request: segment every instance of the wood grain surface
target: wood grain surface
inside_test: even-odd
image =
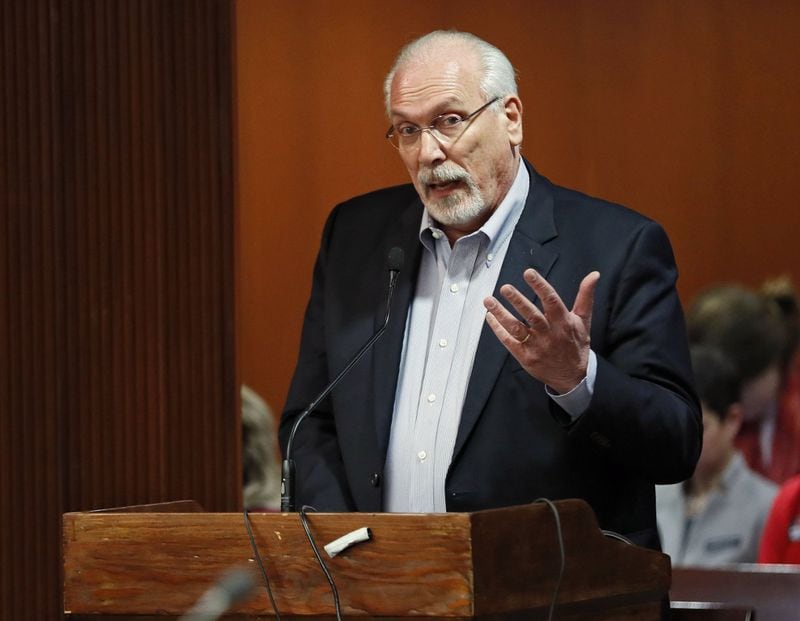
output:
[[[560,564],[558,541],[551,509],[543,505],[524,506],[465,514],[308,514],[308,522],[319,547],[357,528],[369,527],[372,539],[355,545],[332,559],[322,554],[338,586],[344,616],[392,618],[415,616],[442,618],[544,618],[555,588]],[[77,614],[179,614],[189,608],[230,566],[255,566],[242,515],[226,513],[69,513],[64,516],[65,610]],[[658,619],[658,603],[669,587],[669,561],[665,555],[603,537],[588,506],[579,500],[557,502],[566,553],[566,568],[558,599],[560,618],[605,618]],[[254,535],[282,615],[331,617],[335,611],[329,587],[313,555],[297,514],[250,514]],[[233,611],[243,615],[269,615],[271,609],[265,591],[261,591]]]

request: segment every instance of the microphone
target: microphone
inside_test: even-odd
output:
[[[254,579],[249,571],[238,568],[226,571],[214,586],[205,592],[192,609],[185,615],[181,617],[181,621],[214,621],[218,619],[234,604],[244,600],[251,592],[254,587]]]
[[[387,264],[389,272],[389,281],[385,315],[382,325],[360,349],[338,374],[297,418],[292,427],[287,444],[286,454],[282,464],[281,497],[281,512],[292,512],[296,510],[294,501],[295,493],[294,479],[295,465],[291,457],[293,443],[295,435],[302,421],[317,408],[319,404],[338,384],[349,372],[352,368],[385,332],[389,321],[392,296],[396,285],[398,275],[403,266],[404,260],[404,251],[398,247],[391,247],[387,257]]]

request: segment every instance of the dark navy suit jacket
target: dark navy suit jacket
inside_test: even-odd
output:
[[[512,283],[523,292],[531,292],[522,279],[523,270],[532,266],[551,282],[568,307],[572,306],[582,277],[594,270],[601,272],[592,312],[591,345],[599,360],[590,408],[574,423],[549,399],[542,384],[526,373],[485,325],[480,339],[445,487],[448,511],[469,511],[525,503],[541,498],[583,498],[592,506],[602,527],[624,534],[640,544],[658,547],[654,503],[654,484],[681,481],[692,474],[701,447],[701,416],[693,385],[682,312],[675,286],[677,272],[669,240],[660,225],[630,210],[553,184],[526,164],[531,172],[531,188],[496,284]],[[297,468],[297,502],[325,511],[381,511],[382,481],[407,313],[414,291],[422,250],[418,236],[423,207],[412,185],[379,190],[336,206],[325,226],[304,325],[299,359],[279,429],[284,450],[292,422],[382,323],[387,285],[386,255],[394,245],[405,250],[405,266],[400,273],[387,332],[299,430],[292,449]]]

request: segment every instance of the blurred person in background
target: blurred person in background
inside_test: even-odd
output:
[[[657,519],[664,552],[671,556],[673,565],[717,566],[728,563],[755,562],[765,518],[778,486],[750,470],[742,456],[735,448],[734,441],[744,418],[739,376],[736,368],[721,351],[707,346],[693,346],[691,353],[697,388],[702,407],[704,431],[703,447],[694,475],[685,482],[667,486],[657,486]]]
[[[280,470],[277,451],[277,444],[274,417],[266,403],[254,390],[243,384],[241,389],[243,460],[243,499],[245,508],[254,511],[277,511],[280,507]]]
[[[763,295],[775,304],[784,320],[787,333],[787,344],[785,356],[785,370],[777,414],[775,444],[770,472],[775,480],[783,480],[792,475],[781,487],[769,514],[762,537],[758,561],[763,563],[800,564],[800,404],[800,356],[797,351],[800,338],[800,305],[797,292],[787,276],[766,281],[761,289]]]
[[[782,360],[782,373],[771,459],[768,464],[763,464],[763,471],[766,476],[779,483],[784,482],[792,476],[800,473],[800,355],[798,355],[798,344],[800,340],[800,305],[797,292],[788,277],[784,276],[766,281],[761,288],[761,294],[775,306],[784,322],[786,340]]]
[[[768,516],[762,537],[758,559],[758,563],[800,564],[800,475],[796,475],[790,479],[781,487]]]
[[[703,292],[693,301],[687,313],[688,332],[690,343],[707,345],[721,350],[735,366],[741,390],[740,400],[743,420],[736,443],[751,469],[779,483],[783,480],[778,474],[787,458],[793,461],[800,446],[792,447],[793,440],[787,444],[784,430],[777,429],[779,395],[785,377],[786,355],[788,336],[783,316],[773,301],[756,292],[739,285],[718,285]]]

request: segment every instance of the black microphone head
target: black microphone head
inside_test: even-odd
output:
[[[402,248],[395,246],[390,249],[387,258],[387,262],[389,271],[399,272],[402,268],[404,263],[404,252]]]

